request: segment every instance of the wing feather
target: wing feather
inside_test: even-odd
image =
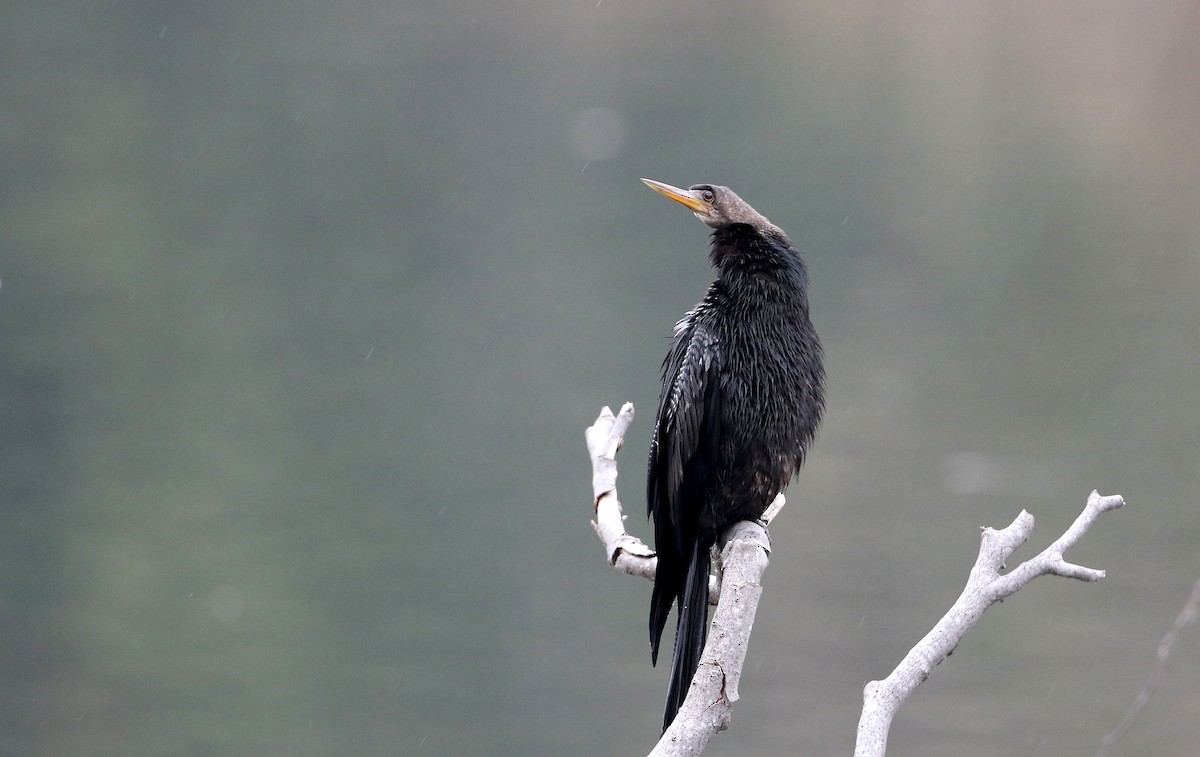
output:
[[[658,565],[651,605],[650,628],[652,660],[656,660],[660,640],[671,606],[677,603],[682,607],[689,562],[697,541],[699,513],[703,505],[705,468],[713,463],[719,443],[720,415],[719,342],[705,324],[701,305],[677,324],[673,345],[663,364],[663,385],[649,459],[647,497],[649,516],[653,518]]]
[[[677,565],[683,563],[690,554],[703,493],[704,462],[715,462],[719,443],[720,421],[720,351],[718,339],[706,325],[701,307],[688,314],[676,327],[675,340],[663,364],[663,391],[660,398],[648,472],[648,513],[654,520],[657,551],[670,549]]]

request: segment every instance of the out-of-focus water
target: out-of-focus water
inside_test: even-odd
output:
[[[650,587],[609,571],[588,522],[590,485],[582,432],[603,405],[634,401],[640,412],[624,451],[621,489],[633,530],[647,537],[641,493],[659,366],[673,322],[700,297],[708,281],[705,228],[636,180],[729,183],[809,253],[815,320],[826,344],[830,405],[824,428],[773,532],[775,550],[732,729],[712,743],[709,755],[847,754],[866,681],[884,676],[956,598],[975,555],[978,525],[1007,525],[1023,507],[1039,518],[1029,555],[1069,525],[1092,488],[1125,494],[1129,507],[1105,517],[1070,558],[1110,571],[1097,586],[1045,578],[993,610],[903,710],[892,732],[892,755],[1091,754],[1134,696],[1200,568],[1197,455],[1200,420],[1200,101],[1196,6],[1182,1],[1135,5],[774,3],[765,6],[531,2],[498,4],[27,5],[0,10],[0,279],[0,517],[0,630],[3,672],[0,753],[45,755],[638,754],[653,745],[668,672],[649,668],[645,623]],[[1163,684],[1117,753],[1182,755],[1195,749],[1200,658],[1192,628],[1182,637]]]

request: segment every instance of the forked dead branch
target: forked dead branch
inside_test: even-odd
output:
[[[1006,560],[1031,537],[1034,527],[1034,516],[1024,511],[1005,529],[982,528],[980,551],[961,595],[947,613],[884,680],[867,683],[855,750],[856,757],[883,757],[890,725],[900,707],[940,662],[947,658],[988,607],[1008,597],[1041,575],[1055,575],[1091,582],[1104,577],[1104,571],[1071,563],[1064,557],[1103,513],[1125,504],[1120,495],[1104,496],[1092,491],[1083,510],[1064,534],[1035,556],[1006,572]],[[650,754],[656,756],[699,755],[714,735],[728,727],[732,703],[738,700],[738,684],[762,588],[760,580],[769,560],[770,544],[763,524],[743,521],[728,531],[722,553],[722,579],[710,579],[710,599],[720,595],[704,651],[686,699],[673,723]],[[635,412],[627,402],[615,416],[607,406],[585,434],[593,467],[594,527],[604,546],[607,562],[618,571],[653,580],[656,568],[655,552],[625,529],[625,519],[616,491],[616,457]],[[781,495],[763,518],[768,522],[784,503]]]

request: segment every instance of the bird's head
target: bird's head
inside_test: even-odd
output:
[[[685,206],[710,227],[717,228],[725,225],[741,223],[761,228],[771,227],[770,222],[727,187],[707,184],[696,184],[685,190],[665,183],[643,178],[642,181],[653,190]]]

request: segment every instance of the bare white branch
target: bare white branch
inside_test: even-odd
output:
[[[727,534],[728,541],[722,552],[724,570],[719,601],[710,625],[707,642],[685,700],[671,725],[650,753],[651,757],[679,757],[699,755],[714,735],[727,728],[732,716],[732,704],[739,699],[738,685],[762,589],[761,579],[769,561],[769,538],[762,524],[744,521],[734,525]]]
[[[763,522],[739,522],[729,530],[721,556],[721,578],[710,580],[710,602],[718,605],[709,627],[706,645],[686,698],[670,728],[663,735],[651,754],[655,757],[677,757],[700,754],[711,738],[729,725],[732,703],[739,699],[738,685],[762,589],[760,581],[769,561],[770,541],[764,523],[774,517],[785,504],[780,494],[764,514]],[[617,571],[653,579],[657,564],[655,552],[625,530],[623,513],[616,492],[617,471],[615,457],[634,415],[633,405],[626,403],[615,417],[607,406],[585,434],[593,466],[593,484],[596,519],[592,524],[604,546],[607,560]]]
[[[860,719],[855,757],[881,757],[885,754],[889,729],[895,714],[912,693],[955,648],[968,631],[991,605],[1010,596],[1039,575],[1057,575],[1087,581],[1096,581],[1104,576],[1104,572],[1066,562],[1064,555],[1088,530],[1101,513],[1122,506],[1125,500],[1118,495],[1104,497],[1093,490],[1082,513],[1062,536],[1035,557],[1019,565],[1010,573],[1002,575],[1006,560],[1030,537],[1034,527],[1034,517],[1023,510],[1008,528],[999,531],[989,528],[982,529],[980,551],[963,592],[949,611],[909,653],[885,680],[868,682],[864,690],[864,705]]]
[[[616,417],[606,405],[593,425],[586,430],[586,438],[593,469],[593,489],[596,520],[592,524],[605,549],[606,558],[611,565],[620,572],[653,580],[657,565],[655,551],[627,532],[624,523],[625,517],[616,491],[617,469],[615,457],[623,443],[624,434],[634,418],[634,406],[627,402]]]
[[[1035,525],[1033,516],[1024,511],[1005,529],[982,528],[980,550],[962,593],[953,606],[886,679],[866,684],[855,752],[856,757],[881,757],[885,754],[889,730],[896,713],[912,693],[952,651],[989,606],[1008,597],[1041,575],[1056,575],[1091,582],[1104,578],[1104,571],[1068,562],[1064,557],[1103,512],[1121,507],[1125,501],[1118,495],[1104,497],[1093,491],[1082,513],[1060,538],[1034,557],[1004,575],[1006,561],[1029,539]],[[785,503],[781,494],[758,523],[742,522],[731,528],[722,554],[723,576],[710,582],[710,601],[717,604],[699,666],[681,710],[650,756],[675,757],[700,754],[714,735],[729,725],[732,703],[739,699],[738,684],[762,588],[761,579],[769,560],[770,542],[765,526]],[[593,488],[596,519],[592,524],[604,546],[607,560],[617,571],[653,580],[658,562],[654,551],[625,529],[623,512],[616,491],[617,470],[615,458],[635,412],[628,402],[615,417],[607,406],[586,433],[593,469]],[[1200,591],[1199,581],[1191,601],[1160,649],[1160,667],[1180,629],[1195,617]],[[1158,667],[1139,699],[1147,699],[1160,674]],[[1105,749],[1128,728],[1124,723],[1105,739]],[[1126,720],[1137,716],[1133,707]]]
[[[769,525],[779,513],[786,504],[786,500],[783,494],[779,493],[765,511],[760,520]]]

